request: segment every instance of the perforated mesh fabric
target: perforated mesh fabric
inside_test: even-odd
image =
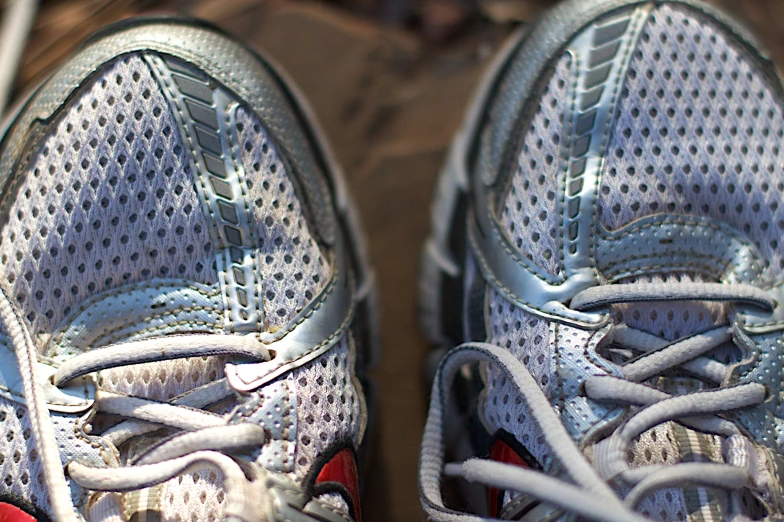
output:
[[[784,265],[780,235],[784,229],[784,209],[780,208],[781,193],[784,189],[784,164],[782,160],[781,145],[784,129],[780,98],[752,62],[731,43],[719,29],[676,7],[663,5],[653,10],[631,62],[609,145],[598,203],[599,220],[605,227],[616,229],[637,218],[662,212],[706,216],[731,225],[752,239],[769,264],[768,276],[776,276]]]
[[[487,383],[484,393],[484,400],[482,408],[483,419],[489,433],[494,433],[498,430],[502,429],[512,434],[523,447],[542,465],[546,463],[551,453],[549,447],[545,444],[543,435],[537,424],[530,420],[530,410],[520,396],[519,391],[509,383],[505,376],[491,365],[487,367]]]
[[[704,331],[721,324],[728,324],[725,304],[712,302],[671,302],[659,304],[643,303],[630,303],[611,306],[612,312],[615,321],[672,341],[694,333]],[[644,283],[709,282],[697,274],[678,273],[635,277],[620,282],[625,283],[639,282]]]
[[[196,472],[175,478],[162,485],[160,509],[163,522],[220,522],[223,518],[225,493],[221,486],[223,481],[220,473],[211,469],[203,469]]]
[[[635,50],[613,122],[599,189],[597,219],[606,229],[615,230],[645,216],[663,213],[701,216],[729,224],[751,239],[768,262],[765,277],[776,277],[784,266],[780,238],[784,225],[784,212],[779,206],[784,183],[781,143],[784,131],[780,96],[748,57],[718,29],[682,7],[655,6]],[[559,87],[569,80],[567,58],[561,56],[528,131],[501,218],[508,237],[522,253],[553,274],[557,267],[544,252],[553,245],[541,242],[554,206],[547,197],[556,186],[557,174],[546,156],[558,157],[561,147],[551,139],[562,131],[560,125]],[[613,305],[613,320],[667,339],[674,340],[730,322],[728,309],[720,303],[685,302]],[[557,361],[563,375],[569,375],[566,341],[547,334],[542,345],[532,342],[538,333],[525,330],[524,312],[489,290],[487,315],[488,341],[512,351],[541,384],[542,367],[530,361],[549,361],[557,349],[565,357]],[[689,430],[675,423],[665,423],[643,433],[629,449],[631,467],[686,462],[723,462],[721,439]],[[503,428],[516,436],[539,460],[548,450],[539,446],[523,405],[501,374],[489,365],[482,411],[489,431]],[[710,490],[693,487],[658,490],[644,499],[638,509],[643,515],[657,521],[722,520],[719,506]],[[558,380],[563,390],[542,385],[569,427],[594,413],[568,409],[583,404],[563,399],[569,379]],[[703,274],[682,272],[636,276],[619,282],[709,282]],[[723,362],[738,361],[738,350],[722,346],[707,355]],[[699,387],[700,383],[685,379],[660,379],[674,386]],[[537,184],[533,172],[545,174]],[[527,235],[536,231],[536,241]],[[540,221],[534,219],[543,208]]]
[[[116,393],[148,398],[159,401],[167,401],[196,387],[219,379],[224,377],[224,367],[227,361],[226,357],[214,356],[172,360],[114,368],[101,372],[102,380],[101,388]]]
[[[654,427],[641,434],[633,443],[630,451],[632,468],[660,464],[672,465],[681,461],[678,448],[671,424],[663,424]],[[639,509],[648,517],[661,522],[686,521],[686,508],[682,490],[671,488],[656,491],[645,499],[641,504]]]
[[[678,450],[672,428],[671,424],[662,424],[652,428],[641,434],[633,444],[630,452],[633,456],[631,463],[631,468],[657,464],[666,464],[671,465],[677,463],[679,460]]]
[[[748,59],[716,28],[685,11],[665,5],[654,9],[645,27],[630,66],[607,155],[598,204],[599,222],[614,230],[640,217],[664,212],[708,217],[735,227],[753,241],[768,263],[765,274],[771,278],[781,272],[782,258],[779,237],[784,227],[784,216],[778,206],[784,184],[779,148],[784,122],[778,97]],[[668,340],[675,340],[728,322],[726,306],[718,303],[681,302],[614,305],[614,319]],[[705,438],[678,426],[679,443],[671,439],[675,424],[669,423],[643,434],[631,451],[635,467],[650,462],[721,461],[720,441],[707,442]],[[657,520],[686,520],[686,513],[698,509],[708,519],[714,519],[717,513],[694,498],[708,499],[705,491],[662,490],[644,500],[640,510]],[[708,282],[701,274],[679,273],[636,277],[621,282]],[[717,349],[708,355],[722,361],[737,360],[737,350]],[[670,440],[652,437],[657,431],[670,434]]]
[[[730,42],[719,29],[684,10],[666,5],[654,9],[643,31],[639,44],[632,58],[609,146],[598,202],[599,222],[613,230],[644,216],[661,213],[704,216],[731,225],[753,241],[766,261],[765,276],[776,277],[784,266],[779,242],[784,220],[779,204],[784,183],[780,147],[784,124],[779,97],[746,56]],[[686,302],[629,304],[612,307],[615,320],[672,341],[729,322],[726,304]],[[669,423],[643,434],[631,450],[634,466],[657,462],[722,461],[721,441]],[[687,520],[687,513],[699,511],[701,519],[714,520],[721,516],[705,490],[662,490],[644,500],[640,510],[657,520]],[[674,273],[632,278],[621,282],[701,282],[710,280],[697,273]],[[738,361],[738,349],[720,348],[707,355],[723,362]],[[683,381],[679,385],[698,389],[701,383]]]
[[[42,344],[84,301],[105,290],[155,278],[175,278],[218,286],[208,229],[178,129],[168,105],[144,61],[134,54],[111,61],[82,88],[59,116],[21,178],[17,197],[8,197],[8,222],[0,232],[0,259],[4,266],[3,288],[15,296]],[[258,236],[267,329],[283,326],[310,302],[330,279],[330,265],[309,232],[296,189],[264,128],[256,117],[241,107],[237,112],[241,159],[247,175],[253,221]],[[301,401],[295,480],[306,476],[316,455],[339,438],[358,444],[364,427],[364,407],[360,389],[355,382],[349,339],[345,338],[332,350],[288,375]],[[211,357],[166,361],[101,371],[101,387],[112,392],[166,401],[204,383],[223,378],[224,357]],[[221,520],[225,494],[214,471],[202,470],[173,479],[160,486],[162,519],[169,522]],[[39,506],[47,507],[46,498],[36,486],[39,472],[35,449],[23,444],[31,435],[24,411],[0,401],[0,418],[6,439],[0,439],[0,468],[11,490],[33,499]],[[135,520],[127,497],[99,494],[87,511],[91,520]],[[122,462],[160,439],[161,433],[139,438],[120,448]],[[140,334],[130,327],[127,335],[137,337],[160,335],[157,330]],[[227,413],[237,402],[225,401],[219,414]]]
[[[43,470],[36,446],[27,408],[24,406],[0,397],[0,480],[2,484],[1,489],[22,497],[47,512],[50,508],[48,495],[45,490]]]
[[[553,374],[550,327],[549,322],[531,315],[510,303],[494,290],[490,290],[488,302],[490,321],[489,342],[508,349],[520,360],[524,362],[529,371],[540,385],[547,396],[551,396],[551,378]],[[535,424],[529,420],[529,409],[522,399],[517,388],[506,379],[505,375],[492,365],[488,365],[486,370],[487,380],[482,408],[484,421],[490,433],[502,429],[514,435],[521,444],[542,464],[549,455],[549,450],[543,441],[541,432]]]
[[[504,231],[511,242],[526,257],[551,274],[557,274],[561,264],[557,238],[558,230],[558,216],[556,201],[561,135],[563,128],[563,118],[571,58],[569,54],[565,54],[557,63],[554,73],[543,94],[537,111],[526,134],[500,218]]]
[[[288,374],[288,380],[295,385],[298,403],[297,412],[297,427],[298,435],[295,474],[298,478],[305,477],[315,458],[337,440],[344,439],[351,441],[357,448],[362,435],[364,407],[359,385],[353,377],[353,362],[349,337],[344,337],[333,349]]]
[[[654,492],[641,501],[638,507],[638,511],[644,516],[657,522],[684,522],[690,520],[686,506],[683,491],[676,489],[661,489]]]
[[[0,259],[4,272],[0,283],[20,304],[34,334],[49,332],[84,299],[108,288],[157,277],[181,277],[204,283],[216,282],[208,230],[201,212],[171,111],[143,61],[135,55],[115,60],[84,90],[75,97],[44,140],[26,172],[21,174],[21,183],[6,200],[11,203],[7,222],[0,232]]]
[[[259,245],[262,275],[262,294],[267,329],[283,326],[310,302],[329,279],[330,268],[309,231],[293,184],[286,173],[286,168],[264,128],[255,116],[241,107],[237,112],[237,123],[243,167],[247,174],[249,192]]]
[[[554,356],[550,348],[551,338],[549,321],[538,317],[526,312],[508,301],[492,288],[489,293],[490,321],[490,342],[507,349],[524,363],[547,397],[551,398],[551,384],[554,371]]]

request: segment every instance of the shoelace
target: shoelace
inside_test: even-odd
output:
[[[77,484],[92,491],[120,492],[140,489],[156,485],[198,468],[211,467],[221,472],[224,478],[223,485],[226,495],[224,520],[228,522],[252,522],[261,520],[268,510],[264,505],[264,491],[268,486],[260,468],[241,465],[227,455],[263,446],[266,432],[259,426],[248,423],[228,425],[225,418],[202,409],[229,397],[234,393],[224,378],[193,390],[166,403],[102,391],[96,391],[95,404],[96,411],[128,419],[102,433],[101,437],[117,446],[131,438],[166,427],[183,431],[160,444],[129,465],[121,467],[96,468],[74,461],[67,465],[68,476]],[[59,386],[78,377],[109,368],[181,358],[224,355],[239,356],[258,361],[270,360],[270,352],[252,335],[242,336],[181,335],[117,344],[76,355],[60,366],[53,376],[53,385]]]
[[[721,385],[729,375],[730,368],[703,355],[733,338],[729,327],[720,327],[670,344],[656,337],[624,325],[615,325],[610,332],[613,343],[643,354],[620,368],[620,376],[593,376],[585,381],[585,394],[592,400],[639,407],[638,411],[616,428],[612,435],[597,445],[592,466],[572,439],[553,407],[525,365],[504,349],[485,343],[466,343],[451,350],[444,358],[434,381],[421,455],[420,486],[426,510],[433,520],[445,522],[495,520],[458,512],[446,507],[441,496],[441,474],[460,477],[468,481],[531,496],[566,512],[590,519],[611,522],[640,522],[648,520],[635,511],[638,503],[654,490],[685,483],[728,490],[738,490],[750,481],[747,461],[750,443],[733,423],[716,415],[762,403],[767,395],[764,386],[754,383],[705,390],[674,397],[641,383],[668,370],[682,368]],[[569,481],[526,468],[482,459],[470,459],[462,463],[444,464],[444,418],[454,377],[463,365],[478,362],[492,363],[517,387],[554,458]],[[771,310],[776,305],[765,292],[752,286],[705,283],[640,283],[636,284],[596,286],[579,293],[570,302],[573,309],[586,310],[618,303],[687,300],[704,300],[743,303]],[[631,469],[628,459],[628,450],[633,440],[645,431],[659,424],[674,420],[702,431],[728,437],[730,463],[682,463],[670,466],[652,465]],[[631,489],[622,500],[610,486],[611,482]]]

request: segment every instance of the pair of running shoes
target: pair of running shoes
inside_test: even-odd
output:
[[[420,311],[424,329],[434,343],[430,408],[421,451],[419,479],[422,505],[432,521],[784,521],[784,407],[782,394],[784,323],[784,92],[777,71],[749,34],[724,15],[695,0],[570,0],[509,40],[485,78],[448,155],[437,186],[430,237],[423,250]],[[375,288],[356,215],[343,179],[301,95],[268,61],[206,24],[173,19],[141,19],[122,23],[95,36],[12,113],[0,132],[0,520],[16,522],[288,521],[349,522],[378,518],[360,510],[360,472],[368,425],[368,371],[378,356]]]

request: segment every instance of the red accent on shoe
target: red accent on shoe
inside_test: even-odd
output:
[[[36,518],[17,507],[11,504],[0,502],[0,522],[37,522]]]
[[[491,446],[489,458],[494,461],[516,465],[524,467],[529,467],[525,461],[514,449],[501,439],[497,439]],[[494,518],[498,516],[500,509],[501,492],[496,488],[488,487],[488,503],[489,515]]]
[[[361,522],[361,518],[358,469],[352,452],[347,448],[335,454],[323,467],[316,478],[315,484],[334,482],[338,483],[345,487],[351,498],[354,512],[357,522]]]

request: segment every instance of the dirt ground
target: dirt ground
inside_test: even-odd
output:
[[[466,101],[493,51],[519,21],[533,19],[551,0],[485,0],[475,4],[457,0],[386,0],[348,0],[337,4],[286,0],[193,0],[189,1],[43,0],[19,78],[19,91],[44,77],[88,35],[103,25],[137,13],[166,10],[207,18],[278,60],[309,97],[348,176],[348,183],[361,210],[381,288],[383,359],[375,374],[380,390],[380,436],[377,463],[370,474],[363,512],[365,522],[409,522],[425,519],[419,507],[416,479],[418,449],[425,416],[425,394],[420,368],[428,347],[418,330],[415,314],[416,278],[420,247],[427,233],[429,204],[434,181],[450,137],[460,122]],[[784,3],[779,0],[714,0],[749,22],[780,63],[784,63]]]

